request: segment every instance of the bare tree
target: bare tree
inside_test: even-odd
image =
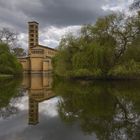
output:
[[[0,29],[0,43],[5,43],[9,45],[9,46],[13,48],[15,46],[17,39],[17,33],[14,32],[7,28],[4,28]]]
[[[21,56],[25,56],[26,55],[26,51],[19,45],[21,44],[18,44],[18,34],[17,33],[13,31],[8,28],[4,28],[0,29],[0,43],[4,43],[8,44],[9,48],[11,52],[12,53],[18,57]]]
[[[130,6],[131,11],[132,10],[136,9],[136,10],[140,8],[140,0],[134,0],[132,4]]]
[[[13,54],[17,56],[17,57],[21,57],[26,56],[26,52],[23,48],[19,47],[16,47],[11,50],[13,50]]]
[[[118,43],[117,52],[117,56],[116,54],[117,59],[121,56],[123,55],[127,48],[133,41],[138,35],[140,31],[139,28],[140,23],[139,18],[139,16],[129,17],[128,16],[125,20],[125,16],[121,15],[121,16],[116,18],[113,22],[112,31],[112,36],[114,36],[114,37]]]

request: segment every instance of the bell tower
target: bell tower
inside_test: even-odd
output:
[[[37,44],[38,46],[38,26],[39,24],[35,21],[30,21],[32,22],[28,22],[28,32],[29,30],[28,35],[28,44],[29,42],[28,46],[29,44],[29,50],[31,46],[32,47],[36,47]]]
[[[29,124],[34,125],[38,123],[39,121],[38,112],[38,108],[39,104],[38,106],[39,103],[30,97],[29,98],[29,116],[28,120],[29,118],[28,122]],[[29,94],[29,96],[30,96],[30,95]]]

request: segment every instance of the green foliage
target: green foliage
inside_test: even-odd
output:
[[[67,72],[67,76],[66,74],[67,78],[72,78],[73,77],[74,78],[76,77],[83,78],[81,77],[85,78],[83,77],[87,78],[91,78],[89,77],[94,78],[101,78],[102,74],[102,71],[99,69],[95,69],[91,71],[87,69],[79,69],[75,70]]]
[[[135,38],[131,45],[128,46],[128,48],[122,58],[121,61],[126,61],[127,59],[127,61],[132,59],[137,62],[140,62],[140,54],[139,56],[140,52],[140,44],[139,46],[140,42],[140,36],[137,36],[136,40]]]
[[[82,130],[86,133],[90,134],[95,133],[99,140],[119,139],[123,139],[121,131],[125,134],[126,138],[131,139],[136,139],[136,134],[139,129],[139,125],[137,124],[137,120],[140,116],[140,108],[139,110],[140,102],[140,96],[139,92],[140,88],[139,85],[139,81],[96,81],[90,82],[84,81],[64,80],[56,79],[53,87],[55,93],[59,96],[61,100],[59,102],[58,107],[59,115],[63,121],[70,124],[75,122],[79,124]]]
[[[112,14],[99,19],[98,19],[95,25],[84,25],[81,29],[81,34],[77,37],[68,34],[66,37],[62,38],[61,42],[59,46],[59,52],[55,57],[53,62],[54,70],[55,74],[66,77],[88,77],[86,76],[97,78],[114,76],[112,77],[126,77],[139,75],[140,59],[139,35],[140,33],[140,18],[139,14],[133,17],[126,17],[122,14]]]
[[[0,77],[0,108],[6,107],[9,103],[12,97],[16,97],[18,94],[18,88],[21,82],[21,79],[15,79],[15,80],[8,78],[10,79],[1,79]]]
[[[121,64],[123,65],[117,65],[112,69],[109,71],[108,75],[115,77],[122,78],[139,78],[140,74],[140,63],[136,63],[133,59],[131,60],[126,63]]]
[[[20,63],[18,61],[16,57],[12,54],[11,53],[9,49],[8,45],[4,44],[0,44],[0,74],[12,74],[16,75],[21,73],[22,72],[22,68]]]

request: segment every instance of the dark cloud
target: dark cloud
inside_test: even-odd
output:
[[[111,12],[109,10],[103,11],[102,6],[106,5],[108,0],[0,0],[0,28],[3,27],[8,27],[13,28],[16,32],[20,34],[19,37],[19,43],[23,48],[27,48],[28,45],[27,40],[27,23],[28,21],[32,21],[34,20],[40,23],[40,31],[43,36],[48,37],[45,39],[40,37],[41,43],[48,43],[44,45],[49,45],[49,47],[54,47],[59,44],[58,43],[62,35],[64,35],[65,29],[67,32],[67,26],[80,25],[91,23],[94,23],[98,17],[103,16]],[[55,30],[54,28],[50,28],[51,25],[51,27],[55,26]],[[57,34],[57,39],[56,37],[54,34]],[[76,28],[79,29],[79,27]],[[75,27],[74,30],[76,30]]]
[[[30,20],[35,20],[39,22],[43,28],[50,25],[55,26],[63,26],[78,25],[90,23],[94,22],[97,18],[98,17],[107,14],[107,12],[103,11],[101,7],[106,4],[106,0],[36,0],[32,1],[26,0],[14,0],[10,1],[1,0],[0,3],[0,20],[1,26],[6,26],[8,25],[16,28],[24,32],[26,28],[26,23]]]

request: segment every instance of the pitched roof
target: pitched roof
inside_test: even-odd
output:
[[[37,45],[38,46],[44,48],[51,49],[49,50],[58,51],[56,49],[48,47],[49,46]],[[36,47],[34,46],[30,47],[32,48]]]
[[[49,46],[38,45],[41,47],[49,49],[56,51],[58,51],[56,49],[48,47]]]
[[[17,59],[26,59],[30,57],[28,56],[20,56],[22,57],[17,57]]]
[[[27,23],[31,24],[29,23],[33,23],[40,24],[38,22],[34,21],[30,21]]]

